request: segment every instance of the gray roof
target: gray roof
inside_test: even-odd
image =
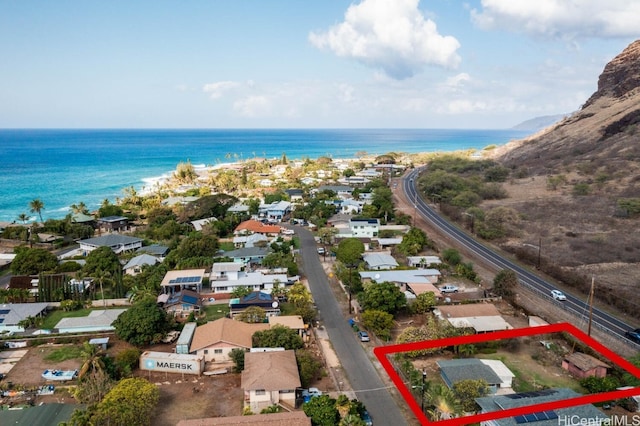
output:
[[[362,257],[369,267],[374,268],[383,266],[387,266],[396,267],[400,265],[397,262],[394,257],[389,254],[383,253],[365,253]]]
[[[56,426],[62,422],[69,422],[75,409],[82,409],[86,406],[75,404],[49,403],[18,410],[0,410],[0,424],[23,425],[28,426],[32,425],[47,426]]]
[[[40,314],[47,309],[48,303],[10,303],[0,305],[0,325],[6,326],[15,325],[30,316],[34,317]]]
[[[138,266],[150,265],[154,265],[160,261],[155,257],[145,253],[134,257],[123,267],[124,270]]]
[[[138,252],[145,252],[154,255],[163,256],[169,251],[169,247],[156,244],[152,244],[154,245],[145,246],[140,248],[135,251]]]
[[[562,400],[566,400],[582,396],[571,389],[565,388],[554,388],[540,391],[496,396],[477,398],[476,401],[481,408],[483,413],[499,411],[512,408],[523,407]],[[604,421],[610,418],[594,406],[589,404],[571,407],[551,410],[558,417],[545,420],[521,422],[516,422],[519,416],[500,419],[493,421],[500,426],[521,426],[525,424],[533,426],[559,426],[559,419],[568,419],[569,423],[573,419],[582,419],[589,420],[589,424],[600,424]],[[601,422],[596,420],[601,418]]]
[[[503,382],[498,375],[494,372],[492,368],[484,364],[478,359],[471,358],[467,359],[457,359],[436,361],[446,382],[452,386],[458,382],[466,380],[484,380],[490,385],[498,385]]]
[[[381,271],[367,271],[359,272],[359,274],[362,278],[374,280],[378,282],[390,281],[391,282],[414,283],[430,283],[429,277],[439,276],[440,272],[435,269],[422,269],[420,270],[403,270]]]
[[[55,326],[56,329],[65,328],[101,327],[110,327],[111,325],[121,313],[127,310],[125,309],[107,309],[103,310],[92,310],[88,316],[80,317],[70,317],[61,319]]]
[[[263,257],[269,254],[271,251],[268,247],[248,247],[246,248],[241,248],[236,250],[225,252],[224,255],[233,258],[256,257]]]
[[[79,243],[99,247],[104,247],[102,246],[111,247],[135,243],[144,241],[142,239],[123,235],[115,234],[109,234],[103,236],[81,240]]]

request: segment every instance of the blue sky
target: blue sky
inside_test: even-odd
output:
[[[0,127],[111,128],[506,128],[537,116],[568,113],[577,110],[596,89],[598,76],[607,63],[640,35],[640,0],[472,0],[377,0],[345,1],[301,0],[79,1],[0,1]]]

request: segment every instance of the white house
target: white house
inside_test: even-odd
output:
[[[211,288],[213,293],[230,293],[239,288],[247,288],[252,291],[263,291],[270,293],[277,281],[282,286],[289,284],[292,280],[285,274],[265,274],[259,271],[255,272],[249,272],[239,271],[235,274],[231,273],[227,274],[225,278],[221,279],[216,279],[212,278],[210,282]]]
[[[139,238],[116,234],[110,234],[102,236],[79,241],[80,249],[85,255],[94,250],[101,247],[110,247],[114,253],[119,254],[125,252],[137,250],[142,247],[143,240]]]
[[[160,262],[160,260],[154,256],[144,253],[129,260],[123,269],[126,274],[134,276],[142,272],[142,268],[147,265],[154,265]]]
[[[351,236],[356,238],[361,237],[366,237],[370,238],[377,237],[379,232],[380,224],[379,219],[375,218],[374,219],[368,218],[352,218],[349,223],[349,225]]]
[[[362,257],[367,266],[368,269],[373,270],[385,270],[394,269],[398,267],[399,265],[395,258],[388,253],[378,252],[373,252],[371,253],[364,253]]]

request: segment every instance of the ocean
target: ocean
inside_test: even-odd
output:
[[[509,141],[527,136],[526,132],[511,130],[398,129],[303,129],[273,130],[269,129],[189,130],[31,129],[0,129],[0,222],[18,222],[17,216],[24,212],[34,221],[37,217],[30,212],[29,203],[38,197],[44,204],[43,218],[61,219],[68,214],[70,205],[84,202],[90,210],[97,209],[105,198],[115,203],[116,198],[124,196],[123,188],[133,187],[140,192],[150,189],[158,180],[171,174],[179,163],[189,161],[195,166],[211,166],[255,158],[279,158],[284,154],[291,160],[328,156],[334,158],[356,158],[356,153],[381,154],[391,152],[447,152],[465,149],[482,149],[490,145],[503,145]]]

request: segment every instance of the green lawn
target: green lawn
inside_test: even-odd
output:
[[[88,316],[92,309],[80,309],[82,310],[70,311],[54,310],[45,317],[41,328],[50,330],[54,329],[56,325],[61,319],[71,317],[77,317]]]
[[[203,310],[206,314],[207,321],[212,321],[224,317],[228,314],[230,309],[228,304],[216,304],[203,307]]]
[[[66,346],[56,349],[50,351],[44,358],[46,360],[52,362],[60,362],[71,359],[81,358],[82,347],[74,345],[75,346]]]

